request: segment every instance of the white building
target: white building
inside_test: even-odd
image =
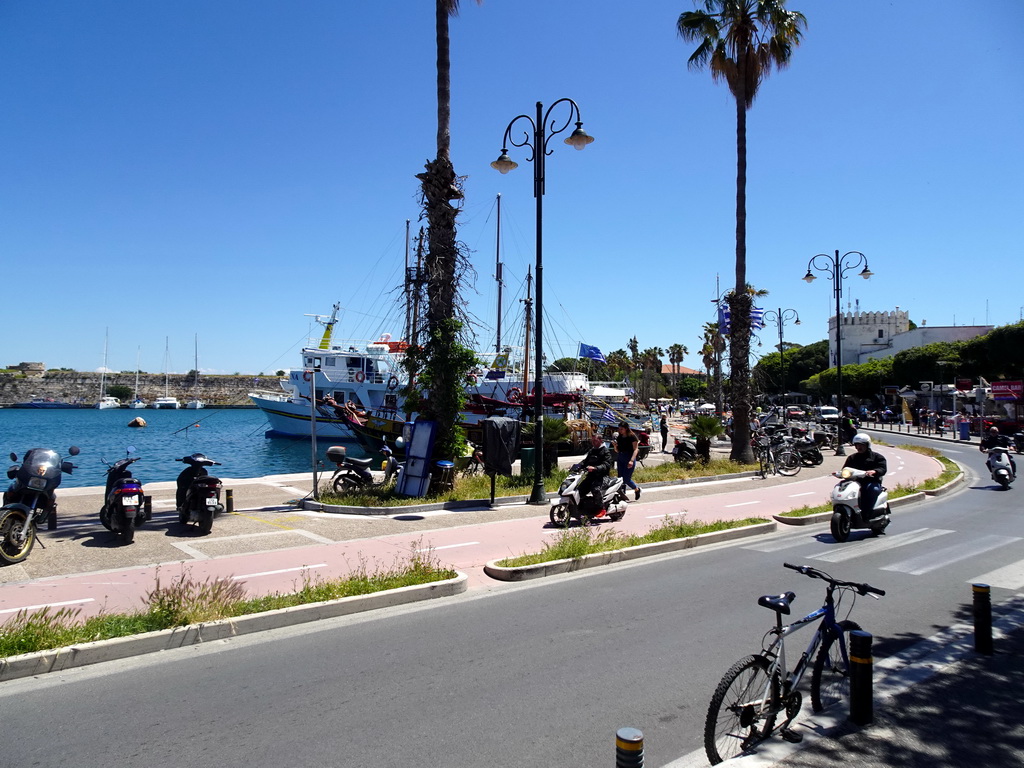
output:
[[[990,332],[995,326],[928,326],[923,325],[911,330],[908,313],[898,307],[893,311],[871,312],[854,311],[841,314],[842,326],[842,365],[865,363],[871,359],[891,357],[901,351],[938,342],[964,341]],[[836,366],[836,319],[834,315],[829,320],[829,356],[830,366]]]

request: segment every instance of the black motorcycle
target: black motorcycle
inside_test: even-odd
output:
[[[141,526],[152,515],[145,508],[142,483],[133,477],[130,466],[141,458],[127,456],[108,466],[105,495],[105,502],[99,513],[101,523],[106,529],[119,535],[125,544],[133,543],[136,528]],[[127,454],[131,453],[135,447],[128,447]]]
[[[224,510],[224,506],[220,502],[220,493],[223,485],[220,479],[208,474],[207,467],[220,465],[220,462],[213,461],[200,452],[176,460],[189,465],[178,475],[177,484],[176,503],[179,523],[185,525],[191,522],[197,523],[201,532],[206,535],[212,531],[214,516]]]
[[[696,462],[698,457],[695,442],[689,439],[676,437],[672,453],[674,461],[678,463],[685,463]]]
[[[343,446],[330,446],[327,451],[327,459],[336,465],[336,469],[330,481],[335,493],[339,494],[373,486],[375,481],[369,468],[373,463],[373,458],[360,459],[347,457],[347,449]],[[401,467],[394,457],[391,449],[386,445],[381,448],[381,453],[385,458],[382,466],[384,477],[381,484],[385,485],[397,478]]]
[[[61,481],[63,473],[71,474],[75,467],[70,460],[63,460],[57,452],[49,449],[36,448],[27,451],[20,464],[16,463],[8,469],[8,478],[13,481],[3,496],[3,507],[0,511],[0,561],[6,564],[14,564],[26,559],[35,543],[38,526],[45,522],[49,530],[55,529],[57,522],[57,508],[55,492]],[[70,446],[68,453],[73,457],[81,452],[77,446]],[[17,454],[10,453],[11,461],[18,462]]]
[[[806,429],[794,429],[794,438],[789,446],[798,456],[803,466],[816,466],[822,464],[824,460],[820,447],[828,441],[825,433],[817,432],[809,436]]]
[[[1019,454],[1024,453],[1024,432],[1017,432],[1013,434],[1012,438],[1014,450]]]

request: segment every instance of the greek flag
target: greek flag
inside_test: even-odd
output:
[[[602,416],[603,419],[613,423],[617,421],[617,416],[610,408],[606,408]]]
[[[718,310],[718,314],[719,330],[722,335],[729,335],[731,328],[731,312],[726,302],[720,302]],[[750,319],[751,320],[751,332],[765,328],[764,315],[765,310],[762,308],[752,307]]]
[[[591,346],[586,344],[580,343],[578,357],[592,359],[606,364],[606,359],[597,346]]]

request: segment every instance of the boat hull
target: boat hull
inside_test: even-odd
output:
[[[250,398],[258,408],[262,410],[271,428],[267,432],[267,436],[301,439],[309,439],[311,418],[309,404],[304,401],[297,403],[290,400],[279,400],[250,394]],[[343,420],[318,411],[316,419],[316,433],[318,438],[352,442],[357,440]]]

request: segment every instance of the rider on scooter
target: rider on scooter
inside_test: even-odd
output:
[[[595,504],[600,511],[599,515],[604,513],[600,489],[603,480],[610,472],[613,461],[611,452],[600,434],[596,431],[591,437],[591,448],[581,462],[587,474],[582,480],[578,486],[581,502],[587,493],[592,491]]]
[[[1010,442],[1006,436],[1000,434],[997,427],[994,426],[990,427],[988,435],[980,440],[979,450],[986,453],[991,449],[997,447],[1009,448]],[[1016,469],[1015,462],[1011,453],[1007,450],[1006,455],[1010,463],[1014,477],[1016,475]],[[985,461],[990,473],[992,470],[991,461],[991,457]]]
[[[881,492],[881,477],[885,475],[887,470],[887,463],[885,457],[873,450],[870,436],[864,433],[858,433],[851,439],[856,452],[848,457],[843,466],[865,471],[869,478],[860,481],[861,489],[859,503],[863,514],[867,517],[873,517],[875,513],[875,502]]]

